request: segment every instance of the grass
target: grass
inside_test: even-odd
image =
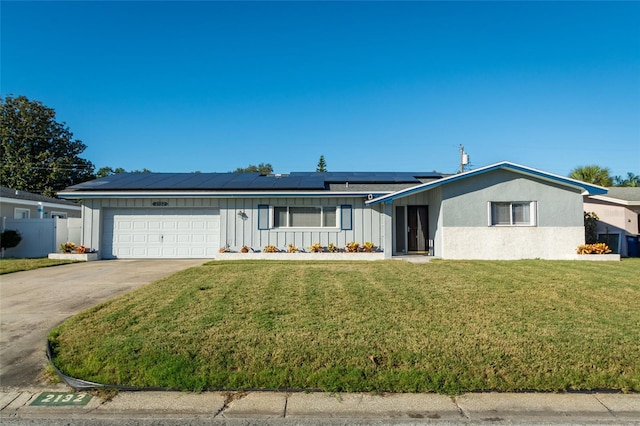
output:
[[[65,260],[59,260],[44,258],[37,258],[35,259],[0,259],[0,275],[21,271],[26,271],[40,268],[53,266],[70,263],[74,263],[77,261]]]
[[[65,322],[50,334],[56,363],[67,375],[107,384],[164,387],[186,390],[221,389],[319,389],[327,391],[424,392],[456,393],[485,390],[535,390],[546,391],[604,389],[640,391],[640,260],[631,259],[618,262],[571,262],[535,260],[502,262],[474,261],[435,261],[424,265],[394,261],[341,263],[263,262],[213,262],[177,274],[100,305]]]

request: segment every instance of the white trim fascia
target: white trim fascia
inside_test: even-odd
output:
[[[72,210],[81,211],[82,207],[79,205],[71,205],[54,203],[46,202],[40,202],[32,200],[27,200],[11,198],[0,197],[0,204],[16,204],[32,206],[37,206],[41,205],[44,207]]]
[[[588,197],[588,198],[607,202],[626,206],[640,206],[640,201],[631,201],[600,195],[592,195]]]
[[[321,192],[317,193],[309,192],[302,193],[288,192],[244,192],[240,191],[232,192],[226,191],[222,192],[218,191],[165,191],[161,192],[139,191],[74,191],[72,192],[59,192],[58,196],[62,198],[69,199],[108,198],[216,198],[284,198],[307,197],[327,198],[344,197],[366,197],[373,192],[369,191],[345,192]],[[373,194],[389,194],[394,193],[391,191],[377,191]]]

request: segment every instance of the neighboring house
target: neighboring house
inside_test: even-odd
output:
[[[349,242],[372,242],[381,252],[381,259],[415,252],[450,259],[512,259],[529,258],[566,259],[574,256],[577,246],[584,243],[582,195],[606,194],[604,188],[508,162],[503,162],[449,177],[438,173],[359,173],[309,172],[274,175],[223,173],[174,173],[118,174],[66,188],[59,197],[83,200],[83,245],[99,250],[101,258],[169,258],[192,257],[215,258],[219,248],[227,245],[236,251],[245,244],[258,251],[269,244],[285,250],[289,243],[305,249],[317,242],[326,247],[331,243],[343,248]]]
[[[640,187],[611,187],[606,194],[584,196],[584,211],[596,213],[599,218],[597,225],[598,240],[606,242],[614,252],[624,256],[633,255],[638,257],[637,238],[640,233]],[[630,242],[637,247],[628,247]]]
[[[43,219],[56,218],[81,218],[81,206],[74,202],[45,196],[29,192],[4,187],[0,187],[0,217],[10,219],[35,219],[39,218]]]
[[[45,257],[50,253],[56,251],[60,244],[67,241],[78,241],[81,237],[81,217],[82,209],[80,205],[74,202],[45,196],[20,190],[16,190],[5,187],[0,187],[0,206],[1,230],[8,229],[18,231],[23,239],[15,248],[7,249],[4,257],[27,258]]]

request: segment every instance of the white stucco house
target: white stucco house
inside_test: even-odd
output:
[[[269,244],[285,250],[289,243],[304,249],[317,242],[326,247],[331,243],[343,248],[348,242],[373,242],[381,259],[413,253],[425,254],[447,259],[518,259],[527,258],[566,259],[574,257],[577,246],[584,243],[583,195],[603,195],[607,189],[509,162],[502,162],[452,176],[435,173],[306,172],[277,175],[222,173],[159,173],[117,174],[70,187],[59,193],[61,198],[82,200],[83,234],[81,244],[99,250],[101,258],[216,258],[221,247],[227,246],[236,251],[245,245],[259,252]]]
[[[596,213],[599,218],[597,225],[598,240],[607,243],[614,252],[626,256],[638,257],[637,239],[640,234],[640,187],[613,187],[608,189],[608,194],[600,194],[588,195],[584,197],[584,211]]]

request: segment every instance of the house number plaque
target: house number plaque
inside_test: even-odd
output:
[[[161,207],[169,206],[168,205],[169,203],[165,201],[154,201],[153,203],[152,201],[152,206]]]
[[[49,392],[51,393],[42,393],[29,405],[36,406],[84,406],[92,399],[92,395],[84,393],[76,394],[78,393]]]

